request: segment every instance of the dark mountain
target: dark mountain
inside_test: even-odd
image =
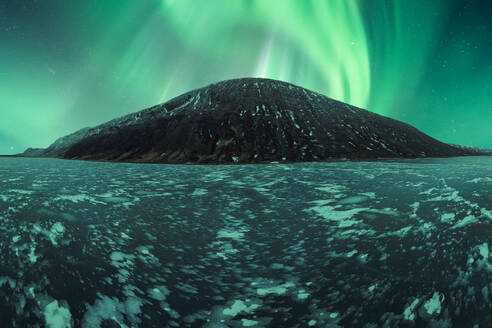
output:
[[[167,102],[111,121],[93,128],[86,128],[58,140],[46,149],[29,149],[23,156],[56,157],[70,159],[171,163],[243,163],[281,161],[308,161],[342,159],[368,159],[455,156],[481,154],[477,150],[449,145],[438,141],[407,124],[334,100],[315,92],[284,82],[266,79],[246,78],[220,82],[186,93]]]

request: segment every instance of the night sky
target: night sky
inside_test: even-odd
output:
[[[224,79],[252,76],[284,80],[366,109],[404,121],[445,142],[492,148],[492,5],[489,1],[337,0],[267,0],[90,0],[78,1],[56,0],[1,0],[0,8],[0,154],[19,153],[27,147],[45,147],[61,136],[165,101],[184,92]]]

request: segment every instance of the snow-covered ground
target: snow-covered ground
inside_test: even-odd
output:
[[[391,162],[323,163],[211,166],[114,164],[41,159],[0,158],[0,327],[7,327],[345,327],[489,327],[492,316],[492,157],[406,160]]]

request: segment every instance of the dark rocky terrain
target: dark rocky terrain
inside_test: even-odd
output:
[[[248,163],[278,161],[296,162],[325,160],[432,157],[475,155],[481,154],[480,150],[446,144],[438,141],[407,124],[334,100],[315,92],[284,82],[266,79],[246,78],[220,82],[186,93],[167,102],[111,121],[93,128],[87,128],[59,139],[46,149],[28,149],[22,156],[51,157],[71,159],[169,163]]]

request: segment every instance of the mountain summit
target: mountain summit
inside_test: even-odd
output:
[[[72,159],[167,163],[248,163],[278,161],[294,162],[343,159],[364,159],[432,157],[470,155],[479,154],[475,150],[442,143],[407,124],[329,98],[320,94],[289,83],[268,79],[244,78],[220,82],[188,92],[165,103],[108,122],[92,128],[86,128],[58,140],[46,149],[29,149],[22,155]]]

